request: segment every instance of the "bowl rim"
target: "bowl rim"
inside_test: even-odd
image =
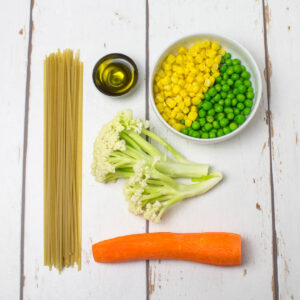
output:
[[[155,64],[152,66],[150,78],[151,99],[150,101],[153,109],[160,120],[166,127],[179,136],[184,138],[188,140],[193,140],[205,144],[212,144],[224,141],[231,138],[241,132],[250,122],[253,118],[256,113],[261,102],[262,94],[262,79],[260,71],[256,62],[249,50],[241,44],[235,40],[223,35],[207,32],[203,33],[196,33],[182,37],[176,40],[170,44],[156,57]],[[176,130],[170,125],[165,121],[157,109],[154,100],[153,86],[154,78],[155,73],[154,72],[161,58],[175,45],[181,41],[185,41],[196,37],[203,38],[217,38],[225,40],[229,43],[234,44],[238,48],[239,48],[247,55],[250,60],[256,74],[257,78],[257,95],[255,104],[250,113],[246,119],[244,123],[235,130],[228,134],[218,137],[209,139],[197,138],[186,135]]]
[[[136,86],[138,79],[138,69],[134,61],[128,56],[124,54],[116,52],[112,52],[114,53],[110,53],[103,56],[96,62],[93,68],[92,75],[93,82],[95,86],[99,91],[105,95],[117,98],[127,94]],[[96,77],[97,69],[101,63],[107,59],[107,57],[111,57],[112,56],[118,56],[126,61],[131,64],[137,76],[135,78],[131,87],[127,90],[121,93],[117,94],[110,93],[105,91],[98,86],[96,82]]]

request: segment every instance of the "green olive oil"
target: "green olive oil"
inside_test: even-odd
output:
[[[128,57],[124,55],[120,54],[110,54],[100,59],[97,63],[94,68],[93,75],[94,82],[97,88],[102,92],[107,95],[114,96],[120,96],[125,94],[131,90],[135,85],[137,81],[138,77],[138,73],[137,68],[134,62]]]

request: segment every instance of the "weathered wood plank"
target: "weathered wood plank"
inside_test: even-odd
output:
[[[272,147],[272,152],[274,188],[275,212],[278,254],[278,275],[279,299],[300,299],[299,281],[300,273],[300,242],[299,238],[300,226],[299,216],[300,206],[299,200],[300,188],[299,184],[300,180],[300,104],[298,94],[296,89],[300,75],[299,49],[300,45],[300,22],[299,18],[300,10],[299,1],[266,1],[267,41],[268,41],[270,92]]]
[[[114,265],[94,264],[91,252],[92,243],[103,239],[125,234],[145,232],[145,221],[128,213],[127,206],[122,193],[122,183],[104,185],[96,182],[90,173],[92,159],[93,143],[102,125],[113,117],[118,110],[129,107],[134,108],[135,114],[140,117],[145,116],[144,83],[144,69],[140,68],[140,81],[138,89],[130,98],[114,99],[105,96],[98,92],[92,81],[92,70],[97,60],[104,55],[113,52],[121,52],[133,58],[139,66],[143,65],[145,60],[145,7],[143,1],[94,1],[66,0],[44,1],[35,1],[33,12],[34,29],[31,73],[29,127],[28,161],[26,195],[25,276],[24,299],[98,299],[144,299],[146,292],[146,278],[145,262],[138,262]],[[59,48],[80,49],[84,68],[83,156],[83,189],[82,208],[83,225],[82,248],[83,252],[82,259],[83,263],[81,273],[74,269],[65,270],[60,276],[56,270],[50,272],[43,264],[43,183],[42,179],[43,165],[43,58],[47,54]]]
[[[23,153],[24,120],[25,110],[26,79],[27,67],[27,56],[29,29],[30,1],[10,1],[3,3],[0,13],[0,34],[1,38],[0,49],[2,60],[0,71],[0,80],[1,84],[0,95],[1,102],[0,115],[0,138],[1,142],[0,153],[0,163],[1,167],[0,176],[1,187],[0,192],[0,235],[1,247],[0,266],[1,298],[6,299],[17,299],[19,295],[20,283],[20,258],[21,220]]]
[[[214,168],[224,172],[226,178],[220,185],[206,195],[185,201],[166,214],[161,224],[157,225],[150,224],[150,231],[194,232],[211,231],[226,231],[240,233],[243,239],[243,266],[234,268],[221,268],[184,262],[168,261],[150,261],[150,287],[151,299],[272,299],[272,238],[269,154],[267,147],[268,131],[264,118],[267,102],[264,85],[263,103],[254,119],[246,130],[229,141],[214,145],[202,145],[184,140],[176,136],[164,127],[150,109],[150,119],[153,130],[160,133],[169,142],[178,148],[190,159],[211,164]],[[262,6],[260,1],[178,1],[150,1],[150,68],[154,67],[155,61],[163,50],[171,43],[177,39],[193,33],[210,32],[221,34],[235,39],[248,48],[255,58],[262,73],[264,68],[264,43]]]

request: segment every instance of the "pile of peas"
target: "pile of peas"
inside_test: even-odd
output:
[[[254,92],[251,81],[249,80],[251,76],[239,59],[232,59],[230,53],[226,52],[221,61],[220,69],[220,76],[216,78],[215,83],[205,94],[201,103],[197,106],[198,110],[198,118],[193,122],[191,126],[182,129],[182,133],[193,137],[206,139],[220,137],[229,133],[237,129],[242,124],[245,122],[246,116],[250,114],[253,104]]]

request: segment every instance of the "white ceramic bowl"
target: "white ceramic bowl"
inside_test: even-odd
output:
[[[174,133],[184,138],[197,141],[201,143],[215,143],[227,140],[239,133],[247,126],[254,116],[260,104],[262,93],[262,82],[260,73],[256,63],[249,51],[237,42],[226,37],[214,34],[197,34],[185,37],[173,43],[161,54],[152,70],[151,77],[151,100],[152,106],[158,117],[164,125],[168,127]],[[250,79],[252,83],[255,95],[251,112],[246,118],[245,122],[234,131],[224,136],[210,139],[195,138],[184,134],[176,130],[165,121],[157,109],[154,100],[154,95],[153,88],[154,78],[162,63],[170,53],[176,55],[179,47],[182,46],[189,48],[191,45],[204,40],[217,41],[221,46],[221,47],[232,54],[232,57],[240,59],[242,64],[246,66],[251,75]]]

